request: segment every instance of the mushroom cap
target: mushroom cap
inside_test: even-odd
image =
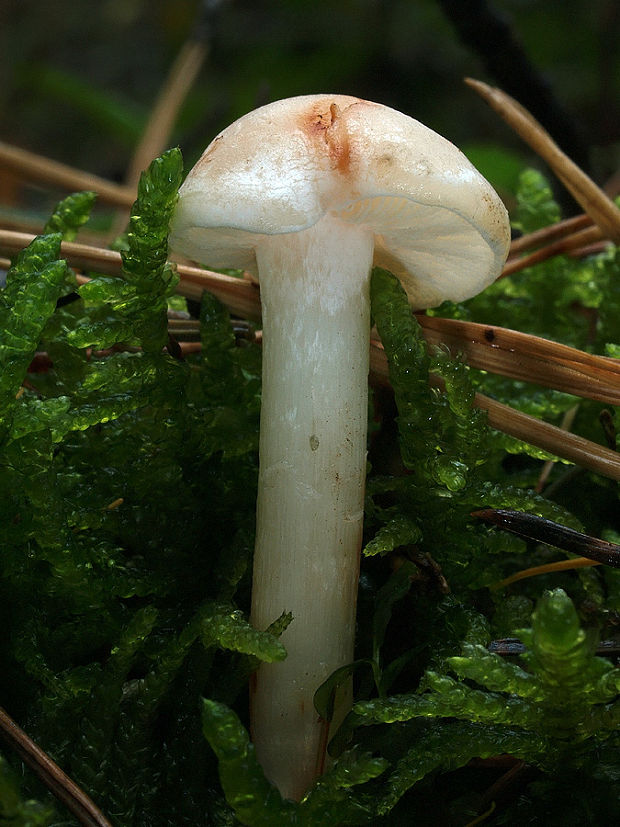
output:
[[[446,300],[461,301],[478,293],[499,275],[507,255],[510,236],[507,210],[491,186],[454,145],[419,122],[391,108],[349,96],[320,94],[280,100],[262,107],[240,118],[216,137],[188,175],[181,189],[170,237],[171,248],[211,267],[242,268],[256,274],[255,250],[265,236],[284,235],[308,229],[328,214],[372,229],[374,236],[374,263],[398,275],[415,309],[435,306]]]

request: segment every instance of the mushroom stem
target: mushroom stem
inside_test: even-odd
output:
[[[356,603],[362,530],[366,457],[368,360],[370,323],[369,281],[373,255],[373,232],[327,215],[311,228],[295,233],[262,237],[256,251],[263,309],[263,377],[257,529],[253,578],[252,623],[264,629],[284,611],[291,611],[294,619],[281,638],[288,652],[284,662],[260,665],[251,689],[251,730],[257,754],[266,774],[285,797],[299,800],[322,770],[326,741],[326,722],[320,720],[313,706],[313,694],[330,673],[353,660]],[[337,721],[346,713],[346,700],[341,698],[334,715]]]

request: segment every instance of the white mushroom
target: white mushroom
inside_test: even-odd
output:
[[[447,299],[457,301],[473,296],[498,277],[507,254],[510,234],[506,210],[491,186],[453,145],[418,122],[390,108],[348,96],[314,95],[274,102],[239,119],[214,139],[183,184],[171,236],[171,248],[212,267],[246,268],[260,278],[263,322],[263,374],[257,523],[251,621],[262,629],[287,610],[295,617],[282,639],[289,656],[281,663],[260,665],[251,694],[251,729],[258,757],[267,775],[286,797],[299,799],[322,769],[327,733],[313,707],[314,691],[332,672],[353,659],[356,597],[362,534],[367,425],[367,384],[369,349],[369,279],[373,262],[399,276],[415,309],[435,306]],[[347,699],[341,699],[339,716],[346,712]]]

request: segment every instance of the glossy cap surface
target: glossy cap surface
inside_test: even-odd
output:
[[[303,231],[328,215],[371,228],[374,238],[374,262],[399,276],[414,308],[433,307],[447,299],[458,302],[477,294],[500,274],[511,237],[506,209],[492,187],[453,144],[413,119],[391,108],[346,95],[310,95],[278,101],[253,111],[236,121],[213,140],[184,182],[171,233],[171,248],[210,267],[239,267],[256,273],[255,250],[264,236],[282,235]]]

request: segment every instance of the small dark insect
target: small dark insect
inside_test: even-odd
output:
[[[538,516],[513,510],[488,508],[472,512],[471,515],[493,524],[501,528],[529,539],[548,544],[612,567],[620,567],[620,545],[587,535]]]

